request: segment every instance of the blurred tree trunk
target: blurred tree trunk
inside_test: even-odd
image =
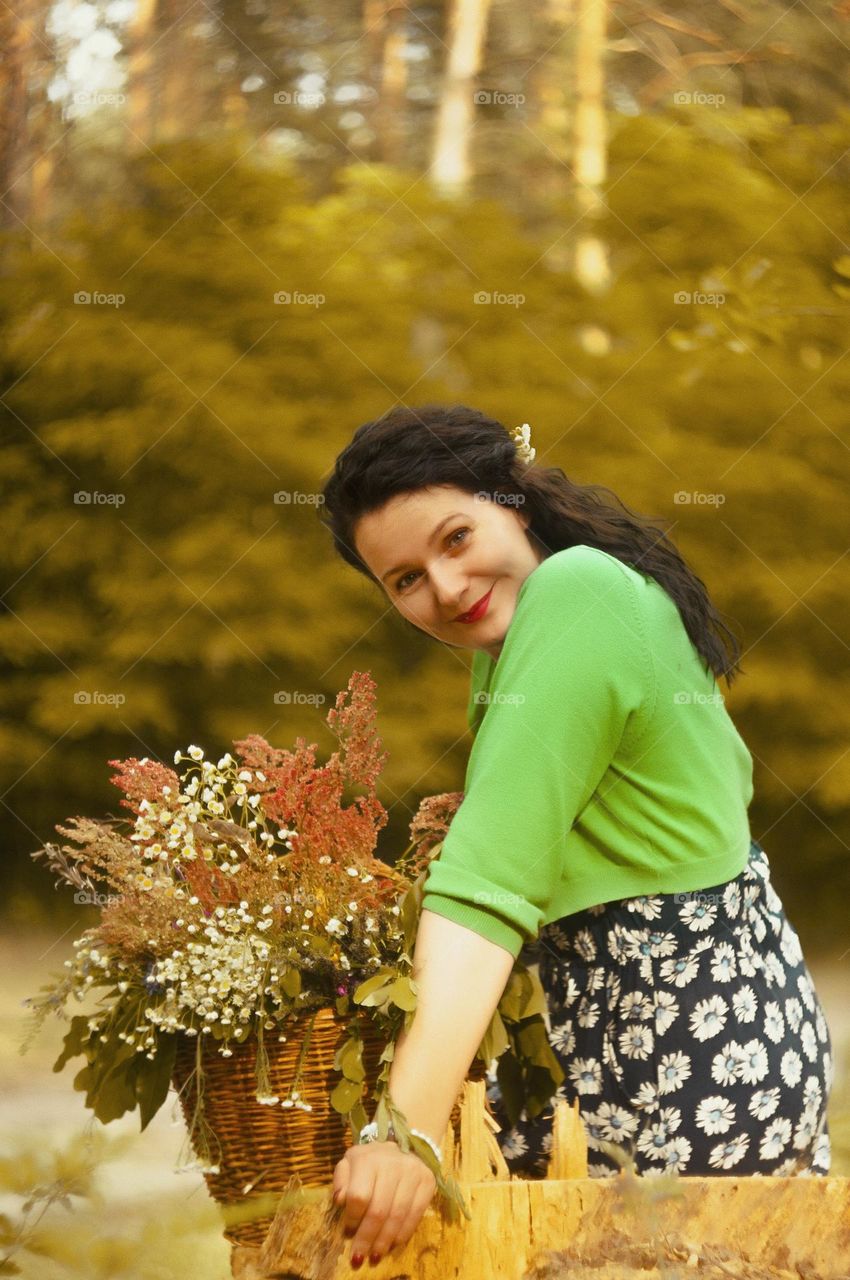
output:
[[[432,180],[436,188],[450,194],[462,194],[468,189],[470,174],[470,139],[475,117],[475,85],[481,62],[491,0],[452,0],[449,20],[447,65],[438,109],[431,165]]]
[[[136,9],[128,28],[127,43],[127,86],[128,102],[127,121],[134,144],[153,146],[156,134],[155,103],[157,66],[153,51],[156,35],[158,0],[137,0]]]
[[[60,140],[56,129],[58,112],[47,96],[47,88],[55,66],[53,45],[46,31],[47,7],[34,0],[21,0],[14,12],[5,5],[0,10],[0,100],[2,104],[0,129],[0,225],[12,229],[31,223],[42,224],[47,220],[52,178],[55,163],[54,148]]]
[[[538,163],[535,167],[532,189],[536,197],[545,200],[562,197],[571,187],[569,164],[572,139],[572,121],[571,86],[574,50],[571,29],[575,21],[576,0],[544,0],[542,15],[545,21],[545,54],[537,59],[529,74],[529,83],[532,113],[530,126],[541,144]]]
[[[376,93],[375,103],[370,114],[370,123],[376,138],[371,151],[378,159],[391,164],[405,164],[407,135],[406,120],[408,74],[405,53],[407,38],[406,20],[409,12],[406,6],[394,0],[365,0],[363,8],[364,31],[369,52],[369,66],[368,77]]]
[[[594,226],[605,210],[602,188],[607,174],[607,128],[604,71],[604,53],[607,11],[606,0],[576,0],[575,97],[573,136],[573,170],[576,187],[575,199],[582,220],[575,245],[574,268],[579,283],[590,293],[602,293],[611,282],[607,247]]]

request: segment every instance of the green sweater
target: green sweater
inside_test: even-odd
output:
[[[464,796],[424,883],[423,907],[467,927],[517,956],[524,943],[534,941],[543,925],[593,905],[646,894],[697,891],[738,876],[747,862],[751,839],[747,810],[753,794],[751,755],[728,714],[716,682],[687,635],[674,601],[657,582],[599,549],[579,544],[548,556],[523,582],[497,663],[483,650],[474,651],[468,719],[475,736],[467,766]]]

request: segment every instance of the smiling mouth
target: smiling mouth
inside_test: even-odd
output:
[[[489,600],[492,593],[493,587],[481,598],[465,613],[457,616],[453,621],[466,623],[479,620],[485,613],[489,604]]]

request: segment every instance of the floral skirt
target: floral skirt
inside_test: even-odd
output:
[[[555,1097],[578,1102],[587,1138],[590,1176],[610,1176],[629,1160],[640,1174],[677,1170],[690,1176],[828,1174],[831,1154],[825,1110],[832,1081],[831,1036],[797,937],[771,884],[768,859],[760,845],[753,840],[747,866],[737,878],[709,889],[683,893],[650,895],[598,905],[545,925],[527,957],[537,962],[550,1017],[549,1040],[566,1076]],[[552,1102],[532,1121],[523,1110],[514,1128],[505,1119],[494,1065],[488,1073],[487,1099],[501,1130],[496,1136],[510,1171],[524,1177],[545,1177],[552,1140]]]

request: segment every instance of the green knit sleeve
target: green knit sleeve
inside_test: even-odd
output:
[[[469,757],[463,798],[425,882],[422,906],[466,926],[517,955],[525,942],[534,940],[546,921],[561,878],[569,875],[566,850],[567,835],[613,762],[625,734],[631,740],[645,728],[643,712],[650,698],[652,665],[638,595],[626,565],[599,550],[580,545],[555,554],[542,562],[523,582],[498,662],[493,671],[487,703]]]

